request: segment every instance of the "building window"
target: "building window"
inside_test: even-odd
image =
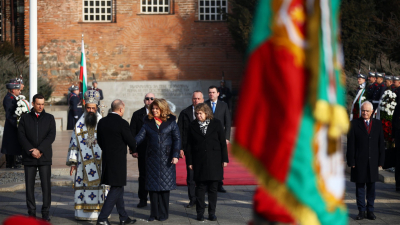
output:
[[[83,3],[83,21],[86,22],[111,22],[112,20],[112,0],[84,0]]]
[[[199,20],[204,21],[221,21],[226,20],[225,15],[227,11],[227,4],[228,0],[199,0]]]
[[[170,13],[170,4],[171,0],[141,0],[141,13],[152,14],[161,14]]]

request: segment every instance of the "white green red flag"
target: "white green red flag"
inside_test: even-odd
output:
[[[308,225],[331,224],[343,225],[348,223],[347,209],[344,203],[345,184],[343,154],[339,138],[348,131],[349,123],[345,107],[344,84],[342,73],[342,54],[339,42],[339,15],[340,1],[318,0],[263,0],[258,3],[255,14],[253,29],[249,47],[246,69],[242,84],[235,120],[236,128],[232,151],[234,155],[246,165],[258,178],[260,185],[255,194],[253,208],[257,219],[262,218],[267,221]]]
[[[80,76],[79,78],[82,83],[82,90],[81,90],[83,94],[86,92],[87,88],[87,76],[86,61],[84,45],[84,41],[82,38],[81,55],[81,59],[80,72]]]

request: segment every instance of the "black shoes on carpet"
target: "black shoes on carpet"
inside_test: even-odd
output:
[[[356,220],[364,220],[362,219],[366,218],[370,220],[375,220],[376,218],[376,217],[373,212],[366,211],[368,212],[363,211],[359,211],[359,213],[356,218]]]

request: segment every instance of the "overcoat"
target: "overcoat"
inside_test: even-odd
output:
[[[218,181],[223,180],[223,170],[222,163],[224,162],[229,163],[225,134],[220,121],[217,119],[211,119],[205,135],[201,132],[199,122],[197,119],[190,123],[186,153],[186,163],[193,166],[194,174],[194,180],[197,181],[211,181],[209,180]]]
[[[6,96],[5,96],[3,101],[3,105],[5,112],[6,119],[4,127],[4,131],[3,136],[1,152],[4,154],[15,155],[21,155],[22,151],[22,149],[18,139],[17,117],[16,117],[15,113],[17,106],[17,102],[14,95],[8,92],[7,92]]]
[[[361,183],[376,182],[378,181],[379,175],[378,167],[384,165],[384,156],[385,152],[383,131],[381,121],[376,119],[369,119],[372,123],[369,135],[363,118],[359,118],[351,121],[351,126],[347,138],[347,152],[346,157],[348,166],[351,167],[356,166],[351,169],[351,182]]]
[[[67,126],[67,130],[73,130],[75,126],[76,123],[82,115],[83,114],[82,109],[83,108],[78,108],[78,103],[79,105],[80,100],[79,96],[74,93],[70,93],[68,101],[69,105],[68,117]]]
[[[191,122],[194,120],[193,105],[191,105],[189,106],[183,110],[181,112],[178,118],[178,126],[180,131],[181,137],[181,141],[182,149],[185,153],[186,152],[187,138],[189,131],[189,127]]]
[[[230,140],[231,128],[231,118],[229,109],[227,103],[226,103],[222,101],[218,100],[216,106],[215,112],[212,114],[214,114],[214,118],[219,120],[220,121],[225,132],[225,136],[227,140]],[[211,101],[209,100],[205,101],[205,103],[212,109]]]
[[[176,170],[175,165],[171,163],[172,158],[178,158],[181,147],[181,143],[179,129],[175,121],[176,117],[170,114],[170,118],[166,121],[161,123],[160,127],[158,129],[154,119],[144,118],[144,124],[135,138],[138,144],[142,143],[147,138],[146,161],[146,183],[145,188],[149,191],[167,191],[176,189]]]
[[[101,183],[112,186],[125,186],[127,179],[127,144],[133,152],[136,152],[136,143],[132,134],[131,133],[128,122],[116,113],[109,113],[108,115],[100,120],[97,127],[97,140],[102,152],[102,170]]]
[[[147,115],[146,108],[144,107],[136,111],[132,114],[132,116],[130,124],[130,129],[133,136],[135,136],[138,134],[142,127],[144,122],[143,123],[144,117]],[[145,155],[146,150],[147,146],[147,142],[145,139],[142,143],[137,146],[137,151],[139,155],[139,159],[141,155]]]

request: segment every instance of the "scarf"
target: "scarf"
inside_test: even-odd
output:
[[[162,120],[156,117],[154,117],[157,128],[159,129],[160,126],[162,122]]]
[[[199,125],[200,125],[200,129],[204,136],[206,133],[207,129],[210,122],[210,119],[206,119],[206,120],[202,122],[200,121],[198,121]]]

